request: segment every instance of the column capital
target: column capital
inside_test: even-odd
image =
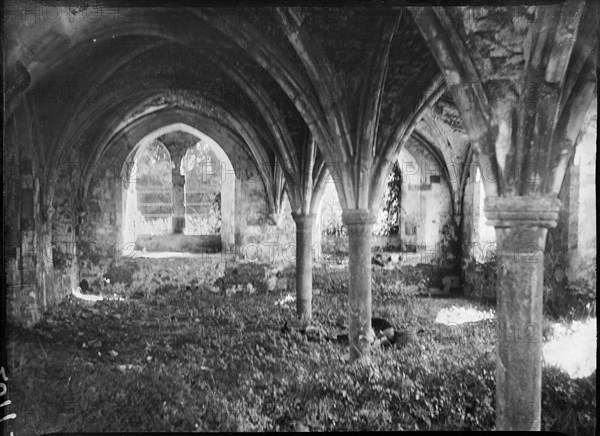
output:
[[[485,200],[484,211],[489,224],[496,228],[527,227],[552,228],[556,226],[561,203],[555,194],[547,196],[518,196],[506,197],[488,196]]]
[[[375,224],[377,220],[377,215],[366,209],[344,209],[342,213],[342,221],[345,225],[349,226],[362,225],[371,225]]]
[[[312,233],[312,231],[315,219],[315,214],[300,214],[292,213],[292,217],[296,224],[296,233]]]
[[[183,157],[184,157],[187,150],[178,148],[171,148],[169,151],[171,159],[171,161],[177,169],[181,164]]]
[[[316,216],[315,214],[308,214],[298,213],[292,212],[292,217],[296,223],[297,224],[302,224],[309,223],[309,224],[313,222]]]

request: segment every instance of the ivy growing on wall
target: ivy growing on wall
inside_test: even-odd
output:
[[[376,234],[384,236],[391,235],[397,235],[399,232],[399,220],[401,197],[401,190],[402,178],[400,168],[397,162],[395,162],[392,168],[389,178],[386,190],[385,190],[382,203],[382,213],[377,224],[375,231]]]

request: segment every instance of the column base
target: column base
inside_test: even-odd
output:
[[[172,230],[174,234],[181,234],[184,232],[185,226],[185,217],[173,217],[172,222]]]

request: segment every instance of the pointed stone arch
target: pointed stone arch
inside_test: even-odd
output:
[[[129,180],[126,163],[131,161],[133,157],[142,146],[151,142],[167,134],[175,132],[184,132],[208,144],[217,157],[221,166],[221,173],[223,185],[221,192],[221,209],[223,220],[221,231],[221,243],[225,250],[229,250],[235,243],[235,210],[236,192],[240,187],[236,180],[235,168],[226,152],[223,149],[213,138],[196,128],[182,122],[175,122],[163,126],[150,131],[137,141],[126,157],[121,172],[121,179],[124,184]],[[122,213],[117,213],[117,225],[121,230],[120,235],[123,247],[129,247],[132,241],[125,240],[124,223],[123,216],[127,206],[127,199],[122,197],[121,206]]]

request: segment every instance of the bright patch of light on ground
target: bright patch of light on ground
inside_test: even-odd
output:
[[[287,294],[286,296],[282,298],[275,302],[275,305],[287,306],[289,302],[290,303],[293,302],[296,300],[295,296],[290,295],[292,294]]]
[[[447,325],[457,325],[465,323],[481,321],[487,319],[493,319],[495,316],[494,311],[490,310],[488,311],[484,311],[471,307],[463,307],[453,306],[449,308],[444,308],[439,311],[436,317],[435,323]]]
[[[548,366],[556,366],[568,373],[571,378],[580,378],[590,376],[596,369],[596,357],[597,343],[596,334],[597,322],[595,317],[584,321],[574,321],[571,325],[557,324],[553,324],[554,330],[554,337],[547,343],[543,345],[543,354],[544,364]]]
[[[104,298],[102,296],[96,295],[91,295],[83,294],[81,293],[80,288],[76,288],[72,290],[72,294],[77,298],[82,299],[88,301],[102,301]]]
[[[111,296],[94,295],[86,294],[82,293],[79,287],[72,290],[72,293],[74,297],[78,298],[83,300],[96,302],[98,301],[107,300],[124,301],[124,298],[119,296],[115,293]]]

